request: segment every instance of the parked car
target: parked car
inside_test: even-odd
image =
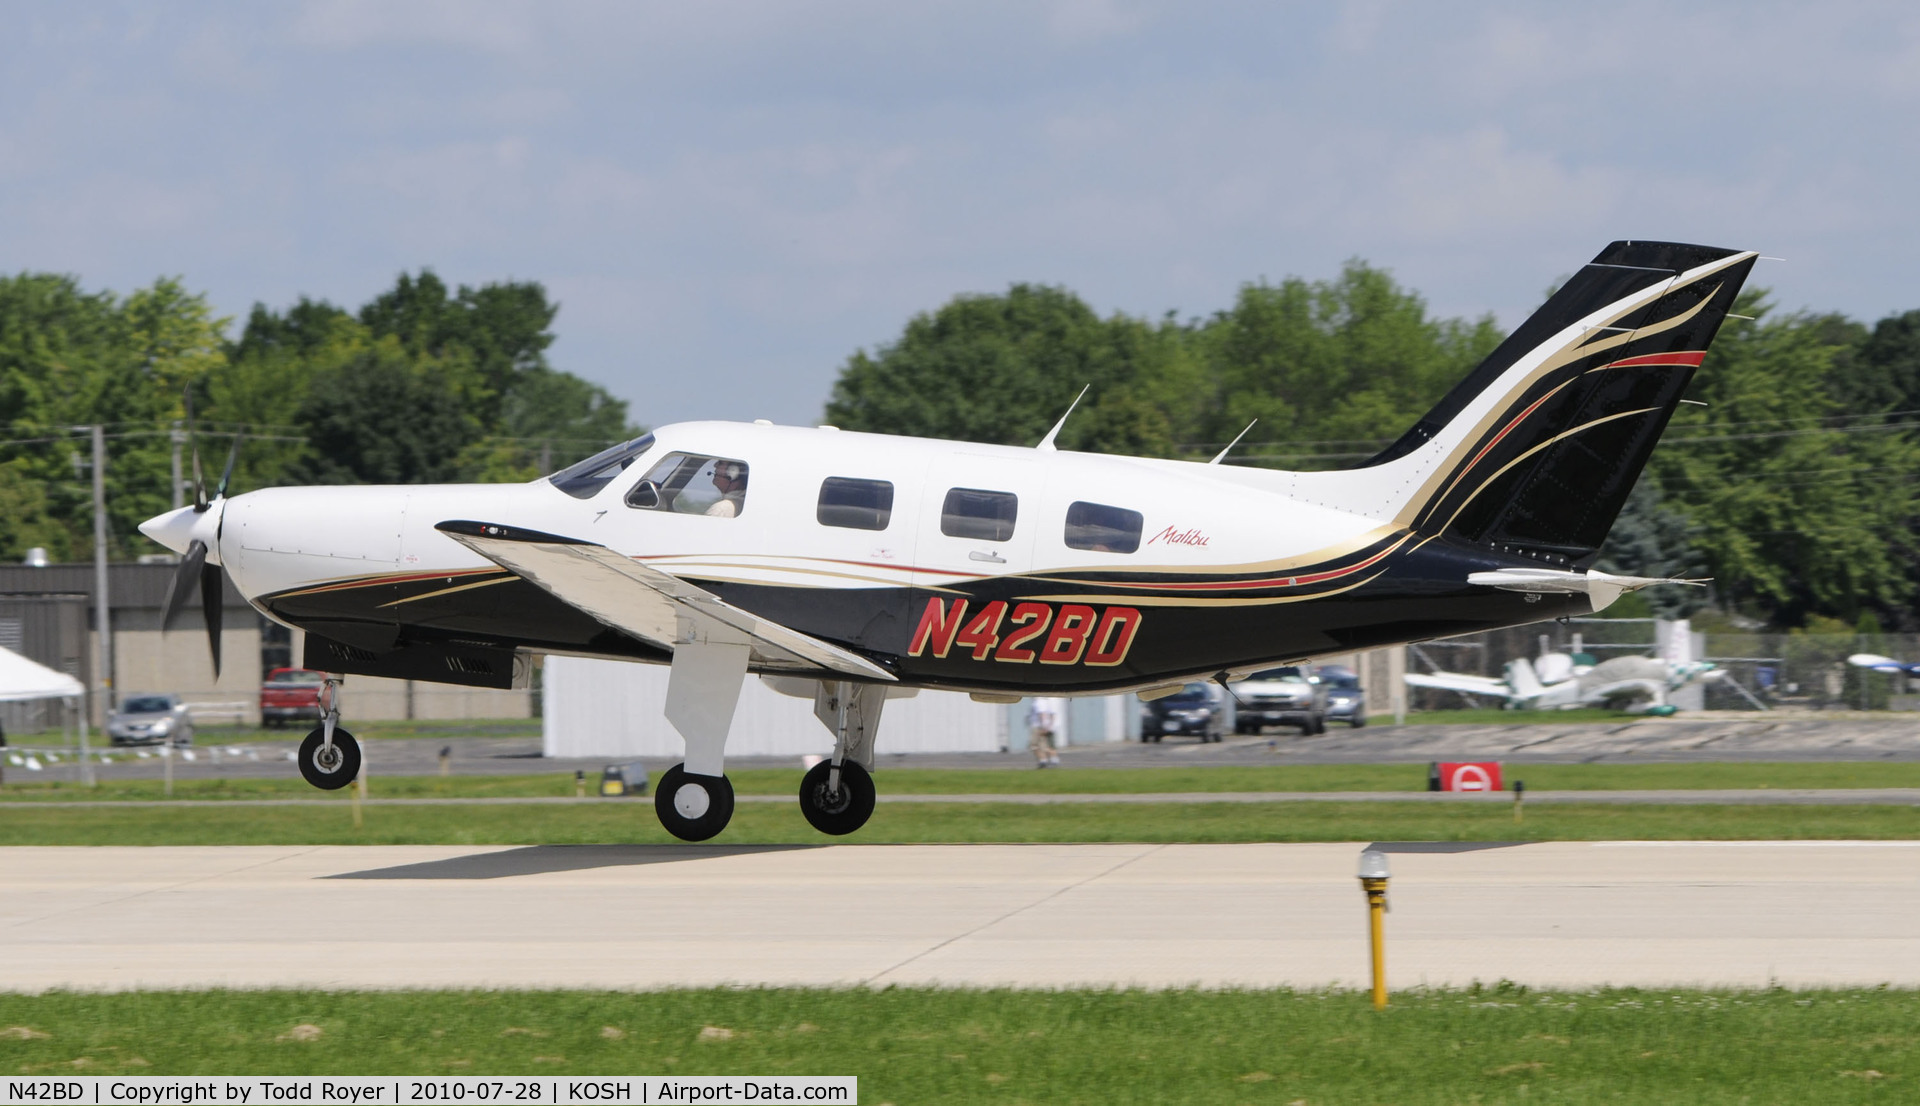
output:
[[[1304,735],[1324,733],[1327,713],[1327,698],[1325,689],[1313,680],[1307,671],[1297,666],[1286,666],[1257,672],[1232,687],[1238,704],[1234,723],[1236,733],[1257,733],[1269,725],[1297,726]]]
[[[1206,683],[1192,682],[1170,695],[1145,702],[1142,718],[1141,741],[1157,743],[1168,734],[1194,735],[1203,743],[1218,742],[1224,738],[1225,712],[1222,708],[1218,688]]]
[[[270,728],[281,727],[291,721],[318,721],[322,716],[320,697],[326,675],[319,671],[296,668],[274,668],[269,674],[260,691],[260,710],[263,725]]]
[[[1312,676],[1325,690],[1326,707],[1325,716],[1328,721],[1342,721],[1354,728],[1365,726],[1367,719],[1366,698],[1356,673],[1350,668],[1340,665],[1320,665],[1313,670]]]
[[[193,739],[193,727],[188,708],[173,694],[142,694],[127,696],[110,715],[106,727],[112,745],[171,744],[177,746],[190,746]]]

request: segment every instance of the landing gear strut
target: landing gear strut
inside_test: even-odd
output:
[[[299,748],[296,759],[300,773],[309,784],[322,790],[336,790],[346,786],[358,776],[362,761],[361,751],[356,739],[347,731],[338,727],[338,680],[329,678],[319,695],[323,712],[321,725],[309,733]]]
[[[669,678],[666,705],[666,717],[686,741],[686,759],[663,774],[655,788],[655,810],[663,828],[683,841],[706,841],[723,831],[734,811],[734,792],[724,773],[724,747],[749,660],[748,645],[689,640],[676,645]]]
[[[813,827],[828,835],[843,836],[862,828],[871,817],[877,795],[870,772],[874,759],[874,738],[887,691],[884,686],[837,681],[821,683],[815,699],[815,716],[836,735],[832,757],[812,767],[802,779],[799,796],[802,813]]]
[[[655,807],[658,818],[668,832],[685,841],[703,841],[712,838],[724,829],[730,820],[734,807],[734,791],[726,776],[705,776],[688,773],[683,764],[677,764],[664,773],[655,786]]]

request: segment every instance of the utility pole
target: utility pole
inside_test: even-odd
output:
[[[183,488],[182,449],[185,438],[185,433],[177,421],[170,430],[171,452],[171,508],[178,511],[183,505]]]
[[[97,424],[90,427],[92,443],[92,482],[94,513],[95,553],[95,702],[100,705],[101,725],[105,725],[112,708],[112,654],[107,561],[107,528],[104,497],[105,448],[103,426]],[[80,732],[82,781],[89,788],[94,784],[93,770],[87,743],[87,730],[83,723]]]

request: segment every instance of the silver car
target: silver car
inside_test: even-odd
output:
[[[193,725],[187,706],[172,694],[134,694],[124,699],[109,718],[106,728],[111,744],[118,745],[171,744],[177,746],[190,746],[193,739]]]

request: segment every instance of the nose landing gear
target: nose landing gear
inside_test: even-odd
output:
[[[329,678],[320,695],[323,712],[321,725],[312,731],[300,745],[296,759],[301,776],[314,787],[325,790],[336,790],[346,786],[358,776],[362,761],[361,751],[356,739],[347,731],[338,727],[337,680]]]

